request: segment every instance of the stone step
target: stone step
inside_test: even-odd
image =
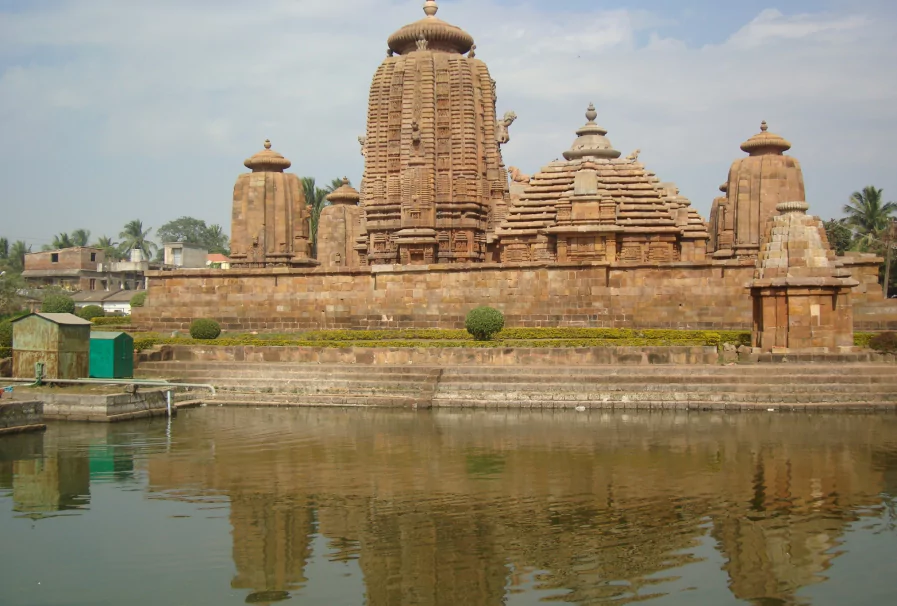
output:
[[[526,401],[469,399],[458,401],[437,398],[432,401],[432,407],[439,408],[537,409],[552,410],[635,410],[764,411],[822,411],[834,409],[854,411],[883,410],[892,410],[897,412],[897,404],[874,401],[862,402],[838,402],[811,400],[804,402],[727,402],[692,399],[671,401],[645,399],[636,401],[562,401],[534,400]]]
[[[552,393],[610,391],[614,392],[639,391],[654,391],[658,392],[683,391],[702,393],[739,393],[754,392],[787,394],[792,393],[897,393],[897,388],[893,385],[875,383],[860,386],[853,384],[827,383],[817,383],[770,384],[757,381],[749,383],[703,383],[685,382],[673,384],[649,383],[628,380],[613,382],[589,382],[581,381],[574,383],[565,382],[549,383],[504,382],[464,383],[438,382],[440,392],[498,392],[517,391],[523,393],[536,393],[541,392]]]
[[[378,396],[311,394],[272,394],[234,393],[219,393],[216,398],[202,400],[205,406],[289,407],[308,406],[402,408],[429,407],[429,399],[391,396]]]

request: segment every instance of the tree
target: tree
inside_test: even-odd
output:
[[[120,247],[120,251],[125,252],[132,250],[142,250],[146,259],[151,259],[154,251],[158,248],[155,243],[149,240],[149,235],[153,228],[148,228],[144,230],[142,221],[138,220],[132,220],[125,225],[123,231],[118,235],[122,240]]]
[[[185,216],[162,225],[157,231],[157,237],[163,242],[183,242],[201,246],[211,253],[229,254],[229,239],[220,226],[216,224],[209,226],[202,220]]]
[[[9,243],[8,239],[4,237],[0,237],[0,259],[4,260],[8,259],[9,253]]]
[[[62,233],[55,235],[51,244],[42,246],[42,250],[46,251],[53,250],[57,250],[75,247],[74,242],[67,232],[62,232]]]
[[[88,230],[82,229],[78,229],[72,232],[71,239],[73,246],[78,247],[85,247],[89,245],[90,231]]]
[[[844,221],[847,226],[853,229],[856,237],[853,248],[863,251],[875,248],[875,243],[884,233],[897,208],[897,203],[893,202],[882,203],[882,190],[868,185],[860,192],[854,192],[851,196],[850,201],[842,208],[846,216]]]
[[[302,184],[306,202],[310,211],[309,223],[310,233],[310,239],[312,250],[312,256],[316,258],[317,252],[317,234],[319,221],[322,210],[331,203],[326,200],[326,196],[342,185],[342,179],[333,179],[329,185],[322,189],[317,187],[315,179],[311,177],[303,177]]]
[[[24,242],[20,240],[13,243],[13,244],[10,248],[7,260],[7,265],[10,273],[16,273],[20,274],[24,270],[25,260],[25,255],[31,253],[31,247]]]
[[[853,243],[853,234],[849,228],[845,225],[843,219],[830,219],[832,220],[822,222],[830,245],[837,255],[841,256],[849,249]]]
[[[0,317],[4,317],[21,310],[23,303],[23,299],[20,293],[24,287],[24,283],[19,275],[7,273],[0,275]]]
[[[92,245],[92,246],[103,250],[106,261],[110,262],[119,261],[122,257],[121,253],[119,249],[119,244],[115,242],[108,236],[100,236]]]

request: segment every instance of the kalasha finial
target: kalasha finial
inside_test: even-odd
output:
[[[434,17],[438,11],[438,6],[435,0],[427,0],[424,4],[423,9],[427,17]]]
[[[589,122],[594,122],[597,117],[597,113],[593,103],[590,103],[586,113],[586,117]]]
[[[342,180],[342,186],[348,186],[349,184],[349,180],[347,177],[343,177]]]
[[[765,120],[761,122],[761,131],[763,132],[767,132],[768,130],[768,126],[766,121]]]
[[[266,150],[270,150],[272,146],[272,145],[269,139],[266,139],[264,145],[264,146]]]

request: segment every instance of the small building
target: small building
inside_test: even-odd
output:
[[[181,242],[163,244],[163,264],[166,267],[181,268],[187,269],[192,268],[205,268],[207,260],[208,252],[204,247],[196,244]]]
[[[91,378],[132,378],[134,367],[133,361],[134,355],[134,346],[133,337],[123,332],[95,332],[90,335],[90,368],[89,373]]]
[[[70,248],[26,254],[22,276],[28,286],[40,288],[48,286],[57,286],[69,291],[105,291],[141,289],[145,288],[144,272],[149,269],[149,263],[143,259],[140,251],[131,251],[130,261],[110,262],[105,258],[105,249],[90,247],[74,247]]]
[[[103,291],[84,291],[72,294],[72,298],[79,309],[92,305],[100,306],[106,315],[130,315],[131,310],[130,301],[140,291],[126,290],[116,290],[111,292]]]
[[[32,378],[36,376],[36,364],[43,363],[43,377],[51,379],[79,379],[89,376],[90,338],[91,323],[72,314],[58,313],[35,313],[13,320],[13,378]]]
[[[219,253],[211,253],[207,255],[207,260],[206,264],[209,269],[230,269],[231,261],[229,257]]]

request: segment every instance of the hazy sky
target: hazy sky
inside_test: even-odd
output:
[[[385,55],[387,37],[402,25],[423,16],[419,0],[0,0],[0,235],[39,247],[57,233],[83,227],[98,235],[116,236],[125,222],[136,217],[152,228],[185,214],[223,225],[229,234],[232,187],[245,158],[260,150],[265,138],[293,162],[292,172],[327,182],[344,174],[358,184],[363,166],[356,137],[364,132],[370,78]],[[742,155],[739,144],[758,131],[761,119],[794,144],[792,152],[803,164],[811,212],[827,217],[837,215],[850,193],[870,183],[885,189],[886,199],[897,199],[894,134],[897,129],[897,3],[892,0],[615,0],[439,0],[439,17],[468,30],[477,40],[477,56],[486,61],[497,84],[499,112],[514,110],[519,117],[504,148],[505,162],[530,174],[568,149],[590,100],[616,148],[625,154],[641,148],[641,160],[664,181],[675,181],[705,217],[731,162]]]

